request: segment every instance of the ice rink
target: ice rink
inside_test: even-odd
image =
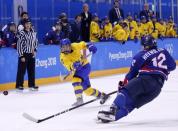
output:
[[[85,106],[66,113],[59,116],[46,121],[39,124],[29,121],[22,117],[22,113],[26,112],[33,116],[37,118],[43,118],[50,115],[57,113],[71,107],[71,105],[75,100],[73,89],[70,83],[59,84],[41,87],[38,92],[33,93],[26,90],[23,94],[13,91],[9,92],[9,95],[7,96],[0,94],[0,131],[178,131],[178,69],[169,76],[169,80],[165,84],[161,93],[159,97],[152,102],[146,105],[140,109],[133,112],[126,117],[117,122],[106,124],[96,123],[96,118],[98,110],[109,108],[109,106],[112,102],[116,95],[113,95],[109,101],[104,105],[100,105],[98,101],[92,103]],[[115,75],[108,77],[96,78],[91,80],[92,85],[97,88],[108,93],[117,89],[117,85],[118,81],[123,79],[125,75]],[[93,99],[93,97],[87,97],[83,96],[85,101]]]

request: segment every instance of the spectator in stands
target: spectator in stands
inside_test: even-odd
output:
[[[70,38],[70,36],[72,32],[71,26],[68,20],[68,18],[66,14],[66,13],[63,12],[63,14],[62,12],[59,16],[59,22],[60,22],[62,27],[62,31],[64,34],[64,38]]]
[[[126,19],[129,29],[130,33],[129,34],[129,39],[134,40],[136,42],[137,42],[139,38],[139,34],[138,27],[136,21],[134,21],[132,16],[131,13],[128,13],[127,16],[127,21]]]
[[[110,21],[112,24],[116,22],[121,18],[124,18],[124,13],[122,9],[120,7],[120,0],[115,0],[114,2],[114,6],[113,7],[109,12],[109,17]]]
[[[23,30],[25,28],[23,27],[24,21],[25,21],[30,18],[29,17],[29,16],[27,12],[22,12],[20,16],[20,20],[18,24],[17,29],[19,31]]]
[[[90,41],[93,42],[98,42],[100,40],[101,34],[100,35],[101,31],[100,33],[100,27],[98,21],[99,23],[99,19],[97,14],[95,13],[94,15],[93,13],[92,20],[90,27]]]
[[[53,45],[51,44],[55,45],[59,45],[61,40],[64,38],[64,33],[62,31],[62,27],[60,22],[57,22],[54,27],[55,27],[55,30],[52,30],[47,33],[44,38],[44,44],[49,45]]]
[[[72,43],[75,42],[80,42],[81,40],[81,15],[78,15],[75,17],[75,21],[72,23],[71,24],[72,32],[70,38]]]
[[[92,18],[92,15],[89,11],[88,3],[87,5],[86,2],[83,6],[83,12],[81,14],[82,18],[81,25],[82,39],[83,41],[88,42],[89,42],[90,38],[90,26]]]
[[[5,46],[8,47],[16,48],[17,39],[16,35],[17,31],[16,24],[13,22],[8,23],[10,24],[6,24],[8,25],[7,29],[4,33],[4,36]]]
[[[4,37],[3,31],[1,29],[1,24],[0,27],[0,48],[3,47],[5,43],[3,39]]]
[[[149,9],[149,4],[147,3],[145,3],[143,7],[143,9],[140,13],[140,20],[142,16],[146,16],[145,17],[148,22],[149,20],[152,15],[154,15],[154,12],[153,11]]]

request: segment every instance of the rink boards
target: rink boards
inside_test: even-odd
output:
[[[98,49],[97,53],[92,56],[91,60],[92,70],[91,77],[103,76],[117,74],[121,73],[125,73],[128,71],[128,67],[129,67],[133,56],[134,56],[141,48],[138,41],[138,43],[134,43],[133,41],[129,41],[124,45],[119,44],[121,43],[115,42],[102,42],[96,43],[97,49]],[[48,46],[44,45],[39,45],[38,51],[36,59],[36,81],[37,85],[47,84],[61,82],[59,78],[60,75],[66,75],[68,72],[61,64],[59,60],[59,55],[60,51],[59,46],[51,45]],[[16,74],[17,70],[17,60],[18,58],[16,50],[8,48],[2,48],[0,51],[0,90],[11,89],[15,87]],[[158,45],[162,48],[166,48],[175,59],[178,60],[178,45],[177,47],[178,39],[166,39],[164,40],[158,40]],[[24,79],[27,80],[27,74]],[[25,86],[26,84],[28,82],[25,82]],[[71,78],[67,79],[68,80]]]

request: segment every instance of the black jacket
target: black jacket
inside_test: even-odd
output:
[[[92,19],[92,15],[89,11],[88,13],[88,17],[87,19],[84,12],[82,12],[81,15],[82,16],[81,29],[82,35],[81,33],[82,37],[82,40],[86,42],[90,41],[89,40],[90,34],[90,24]]]
[[[109,12],[109,18],[111,23],[113,23],[119,20],[119,18],[123,17],[122,18],[124,19],[124,14],[123,10],[119,8],[120,13],[120,17],[118,17],[116,12],[115,8],[112,8]]]
[[[72,32],[70,38],[71,42],[79,42],[81,39],[81,23],[77,24],[78,23],[75,22],[71,23]]]

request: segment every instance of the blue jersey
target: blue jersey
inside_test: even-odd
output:
[[[159,74],[163,76],[165,80],[167,80],[168,74],[173,70],[176,68],[176,64],[174,59],[172,57],[168,52],[166,49],[159,48],[159,49],[144,50],[139,52],[139,53],[134,56],[131,67],[129,72],[126,76],[126,79],[129,80],[130,80],[135,77],[139,74]]]
[[[47,44],[52,44],[59,45],[60,43],[60,39],[61,41],[64,37],[64,33],[62,32],[57,32],[52,30],[50,31],[45,35],[44,39],[44,43]]]
[[[4,34],[4,39],[6,43],[6,46],[9,47],[17,43],[17,40],[16,33],[10,31],[6,31]]]

